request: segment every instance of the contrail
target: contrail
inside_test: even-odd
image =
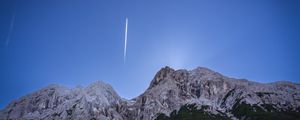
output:
[[[6,46],[8,46],[11,38],[10,38],[12,34],[15,21],[15,14],[16,14],[14,9],[12,17],[9,28],[8,34],[6,38]]]
[[[126,60],[126,56],[127,44],[127,37],[128,23],[128,18],[126,18],[126,22],[125,33],[125,37],[124,50],[124,64]]]

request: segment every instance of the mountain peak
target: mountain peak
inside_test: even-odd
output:
[[[206,109],[204,114],[208,116],[218,114],[233,119],[251,119],[251,115],[255,115],[257,111],[267,115],[275,113],[281,116],[290,115],[285,112],[292,112],[292,114],[299,114],[300,110],[300,85],[289,82],[275,82],[266,84],[245,80],[230,78],[207,68],[201,67],[192,70],[180,69],[176,70],[166,65],[158,71],[151,82],[149,88],[143,93],[131,101],[123,99],[118,95],[110,85],[101,81],[97,81],[85,87],[78,87],[71,89],[58,85],[52,85],[14,101],[9,104],[6,108],[0,111],[0,119],[52,119],[56,120],[61,119],[81,119],[122,120],[126,119],[133,120],[153,120],[158,118],[159,114],[174,115],[172,111],[181,109],[181,107],[190,104],[194,104],[196,108]],[[277,119],[276,117],[271,119]]]
[[[112,89],[111,85],[108,84],[103,82],[104,81],[98,81],[94,82],[87,86],[87,88],[98,89]]]
[[[166,66],[162,68],[158,71],[160,72],[161,71],[174,71],[176,70],[168,66]]]
[[[192,70],[180,69],[176,70],[168,66],[164,66],[166,67],[161,68],[156,74],[152,81],[151,81],[149,89],[155,86],[165,79],[170,79],[175,80],[178,84],[178,82],[181,83],[190,79],[188,79],[189,76],[196,77],[197,77],[197,79],[211,80],[214,79],[226,77],[221,74],[207,68],[203,67],[198,67]]]
[[[162,80],[167,77],[174,72],[176,71],[172,68],[168,66],[166,66],[162,68],[158,71],[153,79],[150,84],[150,88],[154,87],[156,85]]]

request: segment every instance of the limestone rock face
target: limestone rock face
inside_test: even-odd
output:
[[[121,103],[121,98],[117,94],[112,88],[111,86],[100,81],[98,81],[85,88],[79,87],[73,89],[69,89],[61,86],[56,85],[52,85],[31,94],[25,96],[21,98],[10,103],[5,109],[1,111],[0,119],[40,119],[51,120],[55,119],[59,120],[64,119],[76,119],[80,120],[87,119],[112,119],[121,120],[122,116],[118,112],[116,106]]]
[[[300,85],[298,84],[287,82],[277,82],[265,84],[250,81],[242,79],[236,79],[227,77],[206,68],[200,67],[190,71],[182,69],[177,70],[167,67],[163,68],[156,74],[149,87],[143,94],[134,99],[136,101],[134,105],[135,116],[131,118],[138,120],[142,119],[149,120],[155,119],[160,112],[169,115],[173,110],[177,110],[182,106],[186,104],[194,104],[194,103],[200,107],[204,105],[209,107],[208,111],[215,114],[223,113],[232,118],[232,119],[236,119],[232,113],[233,105],[242,103],[259,106],[263,109],[267,110],[264,105],[270,105],[279,111],[285,111],[292,110],[300,112]]]
[[[201,67],[191,70],[179,69],[181,70],[175,70],[169,67],[164,67],[157,73],[144,93],[131,100],[127,100],[122,98],[115,92],[111,86],[100,81],[93,83],[86,87],[78,87],[70,89],[59,85],[52,85],[33,93],[11,102],[7,107],[0,111],[0,119],[27,120],[32,119],[53,120],[64,120],[68,119],[83,120],[152,120],[156,118],[160,112],[169,115],[172,111],[177,110],[182,106],[188,104],[195,104],[200,107],[203,106],[208,106],[207,112],[214,114],[224,114],[232,119],[240,119],[235,116],[233,110],[237,105],[242,103],[257,106],[264,110],[270,111],[270,105],[273,111],[293,111],[300,112],[300,85],[295,83],[285,82],[277,82],[264,84],[250,81],[243,79],[236,79],[227,77],[206,68]]]

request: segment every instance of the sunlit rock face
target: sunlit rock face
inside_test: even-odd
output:
[[[203,67],[199,67],[193,70],[187,70],[183,69],[175,70],[167,66],[157,72],[146,91],[139,96],[131,100],[125,100],[118,96],[111,86],[100,81],[92,84],[86,87],[79,87],[71,89],[56,85],[50,86],[11,102],[7,107],[0,112],[0,119],[53,119],[57,120],[66,119],[80,119],[119,120],[151,120],[155,119],[161,114],[170,115],[171,112],[189,104],[192,104],[201,109],[205,106],[205,112],[211,114],[225,116],[231,119],[250,119],[257,111],[262,112],[277,112],[279,113],[292,112],[299,116],[300,104],[300,85],[295,83],[285,82],[278,82],[263,84],[246,80],[230,78]],[[242,108],[249,108],[249,111],[240,110]],[[249,115],[249,112],[254,114]]]

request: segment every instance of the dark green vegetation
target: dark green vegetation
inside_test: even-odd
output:
[[[164,114],[159,114],[159,116],[154,120],[230,120],[230,118],[226,117],[227,116],[221,114],[219,115],[210,114],[210,113],[203,111],[209,107],[207,106],[202,106],[201,109],[197,109],[197,106],[194,104],[190,104],[192,105],[184,105],[184,106],[180,108],[178,112],[175,109],[170,115],[170,117],[169,117]]]
[[[263,104],[262,106],[254,105],[247,104],[243,102],[242,103],[238,102],[233,106],[231,113],[232,112],[233,115],[240,119],[249,120],[300,120],[300,112],[292,111],[280,111],[275,109],[273,104]]]
[[[262,97],[266,95],[267,96],[268,96],[272,94],[276,94],[277,93],[269,92],[256,92],[256,95],[262,98]]]
[[[288,111],[279,110],[275,109],[275,105],[271,104],[264,104],[260,106],[247,104],[244,102],[240,102],[240,100],[239,99],[233,107],[231,112],[236,118],[244,120],[300,120],[300,111],[299,113],[300,107],[296,110],[292,111],[292,108]],[[185,105],[180,108],[179,111],[174,110],[170,115],[171,116],[167,116],[164,114],[159,114],[157,118],[154,120],[230,120],[230,118],[225,115],[226,114],[221,113],[218,115],[212,114],[204,110],[209,108],[209,106],[202,106],[201,109],[197,109],[197,107],[194,103],[190,105]]]

